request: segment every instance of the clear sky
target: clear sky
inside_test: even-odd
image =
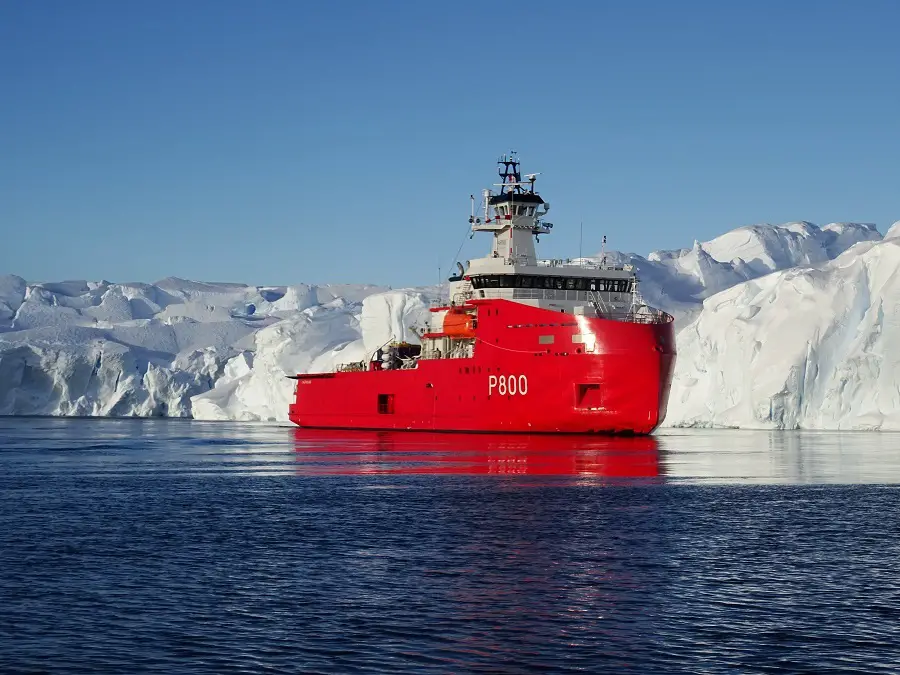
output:
[[[468,227],[469,195],[496,182],[496,156],[512,148],[519,152],[525,172],[540,171],[539,190],[551,204],[555,233],[541,240],[540,254],[549,257],[578,255],[580,220],[584,223],[584,253],[596,252],[605,233],[612,248],[645,254],[654,249],[684,247],[744,224],[795,220],[876,222],[883,233],[900,214],[900,3],[895,0],[739,2],[332,2],[207,0],[134,2],[6,0],[0,4],[0,270],[33,280],[94,279],[151,281],[167,276],[264,284],[367,282],[404,286],[433,282],[440,264],[445,273]],[[485,254],[488,235],[478,235],[463,248],[462,259]]]

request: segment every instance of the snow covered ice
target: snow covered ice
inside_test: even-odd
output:
[[[830,262],[795,267],[745,282],[705,299],[699,318],[679,330],[677,339],[678,355],[668,413],[668,424],[733,427],[900,430],[900,265],[900,221],[891,228],[883,241],[859,242]]]
[[[352,324],[354,311],[366,296],[386,289],[374,286],[327,286],[255,287],[236,284],[208,284],[169,278],[155,284],[113,284],[106,282],[69,281],[60,283],[27,284],[20,277],[0,276],[0,414],[151,416],[192,416],[192,397],[208,391],[222,378],[239,370],[241,361],[253,362],[257,335],[272,327],[276,333],[308,314],[335,315],[334,324]],[[305,344],[310,353],[320,352],[322,343]],[[270,355],[265,353],[258,355],[263,364]],[[343,329],[348,340],[357,337]],[[253,418],[235,413],[234,417]]]
[[[641,283],[641,292],[650,305],[663,308],[676,317],[676,331],[688,324],[701,309],[703,300],[735,285],[779,270],[825,262],[836,257],[858,241],[879,241],[881,237],[874,225],[854,223],[833,223],[820,228],[808,222],[794,222],[776,226],[756,225],[737,228],[708,242],[694,242],[692,247],[673,251],[656,251],[644,258],[635,254],[607,253],[608,261],[635,264]]]
[[[264,287],[167,279],[154,284],[94,282],[28,283],[16,276],[0,276],[0,414],[191,416],[203,419],[285,420],[294,385],[285,375],[331,370],[336,364],[362,360],[390,339],[417,340],[410,328],[422,324],[437,287],[392,291],[382,287],[357,285]],[[895,224],[883,240],[874,226],[854,223],[818,226],[800,221],[777,226],[760,225],[738,228],[717,238],[675,251],[657,251],[645,257],[609,251],[606,259],[635,264],[645,299],[676,316],[678,357],[666,424],[708,426],[900,429],[900,364],[894,346],[900,344],[900,224]]]

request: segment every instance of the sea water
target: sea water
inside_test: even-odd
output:
[[[899,672],[900,655],[900,436],[894,434],[667,430],[650,439],[305,431],[285,426],[160,420],[0,418],[0,672],[96,673],[355,672]]]

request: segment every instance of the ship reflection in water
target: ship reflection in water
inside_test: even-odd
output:
[[[350,431],[295,429],[294,434],[296,472],[301,475],[346,475],[399,474],[588,476],[616,479],[656,479],[662,474],[658,441],[650,436],[622,437],[609,436],[492,434]]]

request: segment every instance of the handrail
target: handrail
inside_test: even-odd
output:
[[[582,302],[590,303],[590,296],[592,292],[588,290],[562,289],[507,288],[489,288],[476,290],[470,294],[466,294],[468,299],[483,299],[534,300],[548,300]],[[601,295],[609,302],[615,301],[612,296],[618,296],[623,301],[628,301],[630,294],[626,292],[602,291],[593,291],[596,295]]]
[[[543,267],[571,267],[615,271],[633,271],[633,265],[627,264],[618,265],[610,264],[606,264],[583,258],[577,259],[566,258],[568,259],[541,259],[537,260],[537,265]]]
[[[434,299],[429,302],[429,308],[444,308],[463,305],[466,301],[475,297],[472,291],[455,293],[452,300],[442,299]]]
[[[661,324],[673,322],[675,318],[662,310],[647,307],[637,312],[608,312],[598,313],[598,318],[623,322],[627,323],[646,324]]]

